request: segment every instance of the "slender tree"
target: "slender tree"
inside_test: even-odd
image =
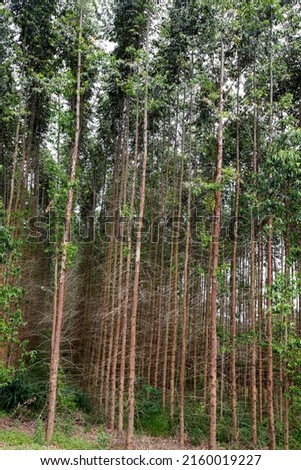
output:
[[[77,67],[76,102],[76,112],[75,133],[74,142],[71,155],[71,167],[70,172],[68,196],[66,208],[60,267],[56,319],[54,323],[55,328],[52,333],[53,337],[52,344],[49,384],[48,413],[47,417],[46,436],[47,441],[51,442],[53,437],[55,418],[59,362],[62,325],[64,305],[66,276],[68,253],[68,244],[70,241],[70,233],[74,194],[74,185],[76,177],[76,168],[79,152],[80,136],[81,102],[81,82],[82,54],[81,49],[83,17],[83,2],[80,0],[79,21],[78,46]]]

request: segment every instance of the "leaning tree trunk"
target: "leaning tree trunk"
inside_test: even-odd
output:
[[[76,167],[79,151],[80,129],[80,115],[81,101],[80,97],[81,81],[81,45],[82,33],[83,11],[83,0],[80,0],[80,9],[79,28],[78,41],[79,45],[77,61],[77,75],[76,98],[76,120],[75,139],[71,156],[71,168],[69,182],[69,187],[66,208],[64,230],[62,248],[60,274],[59,280],[55,329],[52,333],[53,337],[52,342],[51,361],[49,383],[48,411],[46,429],[46,438],[47,442],[51,442],[53,437],[55,417],[58,375],[61,337],[64,303],[67,266],[67,250],[70,234],[74,189],[73,189],[76,176]]]

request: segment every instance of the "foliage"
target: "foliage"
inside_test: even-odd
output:
[[[34,377],[29,377],[27,371],[23,371],[15,372],[9,383],[7,383],[0,387],[0,404],[2,410],[9,411],[13,411],[19,406],[34,411],[39,410],[45,404],[46,396],[46,388],[45,384],[39,384]]]
[[[33,440],[34,443],[42,446],[44,443],[45,438],[44,431],[44,424],[41,418],[39,417],[36,421],[35,425],[35,429],[34,433]]]
[[[198,446],[207,439],[208,435],[209,425],[209,417],[205,410],[204,405],[200,402],[198,403],[191,400],[185,405],[185,430],[187,434],[189,439],[193,445]]]
[[[32,442],[33,441],[32,437],[25,433],[20,431],[14,430],[2,430],[1,428],[0,433],[0,439],[3,444],[8,447],[31,448]]]
[[[162,435],[164,436],[169,435],[171,429],[168,415],[166,411],[164,412],[162,408],[162,396],[161,391],[151,386],[141,383],[137,396],[135,407],[135,426],[137,430],[143,431],[153,436],[158,436]]]
[[[24,292],[19,282],[20,274],[19,260],[21,255],[21,242],[14,240],[13,231],[10,227],[0,226],[0,263],[3,267],[3,282],[0,286],[0,305],[2,313],[0,320],[0,345],[7,348],[7,362],[0,365],[0,369],[1,387],[9,383],[18,369],[21,370],[24,366],[24,358],[30,354],[26,349],[28,340],[21,340],[19,335],[22,328],[26,325],[20,305]],[[18,367],[12,364],[12,357],[16,355],[18,358]]]
[[[32,436],[24,432],[15,430],[0,430],[0,439],[6,449],[29,449],[33,450],[43,449],[47,449],[42,440],[42,435],[37,440],[36,434]],[[79,437],[70,437],[66,436],[61,432],[55,432],[52,448],[67,450],[94,450],[99,449],[99,445],[95,442]]]
[[[100,426],[98,430],[97,439],[97,443],[100,449],[107,449],[109,445],[111,436],[105,432],[103,426]]]

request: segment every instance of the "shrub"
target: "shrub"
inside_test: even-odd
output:
[[[206,440],[208,436],[209,426],[209,417],[205,414],[204,405],[200,402],[195,402],[191,400],[187,402],[185,409],[185,430],[190,440],[193,445],[199,445],[202,440]]]
[[[0,387],[0,408],[5,411],[10,411],[20,406],[25,406],[36,410],[41,404],[45,402],[46,394],[45,386],[42,386],[36,383],[28,376],[23,372],[17,372],[10,383],[6,384],[4,387]]]
[[[43,422],[41,418],[39,417],[36,421],[35,425],[35,429],[33,439],[33,441],[35,444],[42,445],[44,444],[44,440],[45,434]]]
[[[99,428],[97,438],[97,443],[100,449],[106,449],[109,447],[110,439],[111,436],[105,432],[103,427],[102,424]]]
[[[142,381],[137,391],[135,407],[135,425],[136,429],[147,433],[153,436],[165,435],[169,435],[171,431],[171,427],[168,415],[162,408],[162,396],[161,391],[151,386],[147,385]]]

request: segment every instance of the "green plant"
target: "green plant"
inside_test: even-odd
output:
[[[74,413],[77,408],[76,396],[75,389],[66,382],[65,377],[63,371],[59,371],[58,385],[57,402],[57,407],[58,413],[64,414],[65,413]]]
[[[61,423],[61,428],[64,435],[68,437],[72,437],[74,429],[74,426],[73,419],[69,416],[66,417],[65,416]]]
[[[97,443],[100,449],[107,449],[109,445],[110,439],[111,436],[105,432],[105,431],[102,425],[101,425],[98,430],[97,439]]]
[[[75,400],[77,408],[85,413],[89,414],[92,413],[93,409],[90,397],[87,392],[81,389],[77,388],[74,392],[75,396]]]
[[[61,431],[57,431],[54,433],[53,444],[57,447],[66,450],[94,450],[98,449],[98,447],[97,443],[93,442],[77,437],[71,437],[65,436]]]
[[[135,409],[135,423],[136,429],[147,433],[154,436],[165,435],[169,435],[171,429],[168,414],[162,410],[162,396],[161,391],[151,386],[147,385],[142,380],[138,387]]]
[[[42,445],[44,444],[44,435],[45,435],[44,431],[44,427],[42,419],[39,417],[36,421],[35,425],[35,429],[33,438],[33,442],[37,444]]]
[[[209,416],[205,412],[204,405],[200,402],[195,402],[192,400],[188,400],[185,409],[185,429],[188,436],[190,440],[193,445],[199,445],[202,440],[206,440],[208,435],[209,425]]]
[[[4,443],[5,446],[10,447],[19,447],[30,446],[32,442],[32,437],[23,432],[16,430],[10,430],[2,429],[4,430],[0,430],[0,441]]]
[[[30,383],[24,372],[16,373],[10,383],[8,383],[2,387],[0,387],[0,403],[1,409],[7,411],[11,410],[15,408],[19,405],[23,405],[27,402],[28,405],[33,404],[36,400],[35,396],[37,390],[33,383]]]
[[[0,343],[6,345],[4,358],[2,357],[0,364],[0,383],[5,386],[12,382],[17,371],[23,371],[25,362],[23,361],[28,354],[27,349],[28,340],[20,340],[19,332],[25,325],[23,313],[20,307],[24,293],[24,289],[20,285],[20,265],[19,261],[21,256],[22,250],[21,251],[22,244],[21,240],[15,240],[12,227],[7,227],[0,224],[0,264],[2,264],[0,290],[0,309],[3,314],[0,318]],[[17,363],[12,358],[17,355],[19,359]]]

